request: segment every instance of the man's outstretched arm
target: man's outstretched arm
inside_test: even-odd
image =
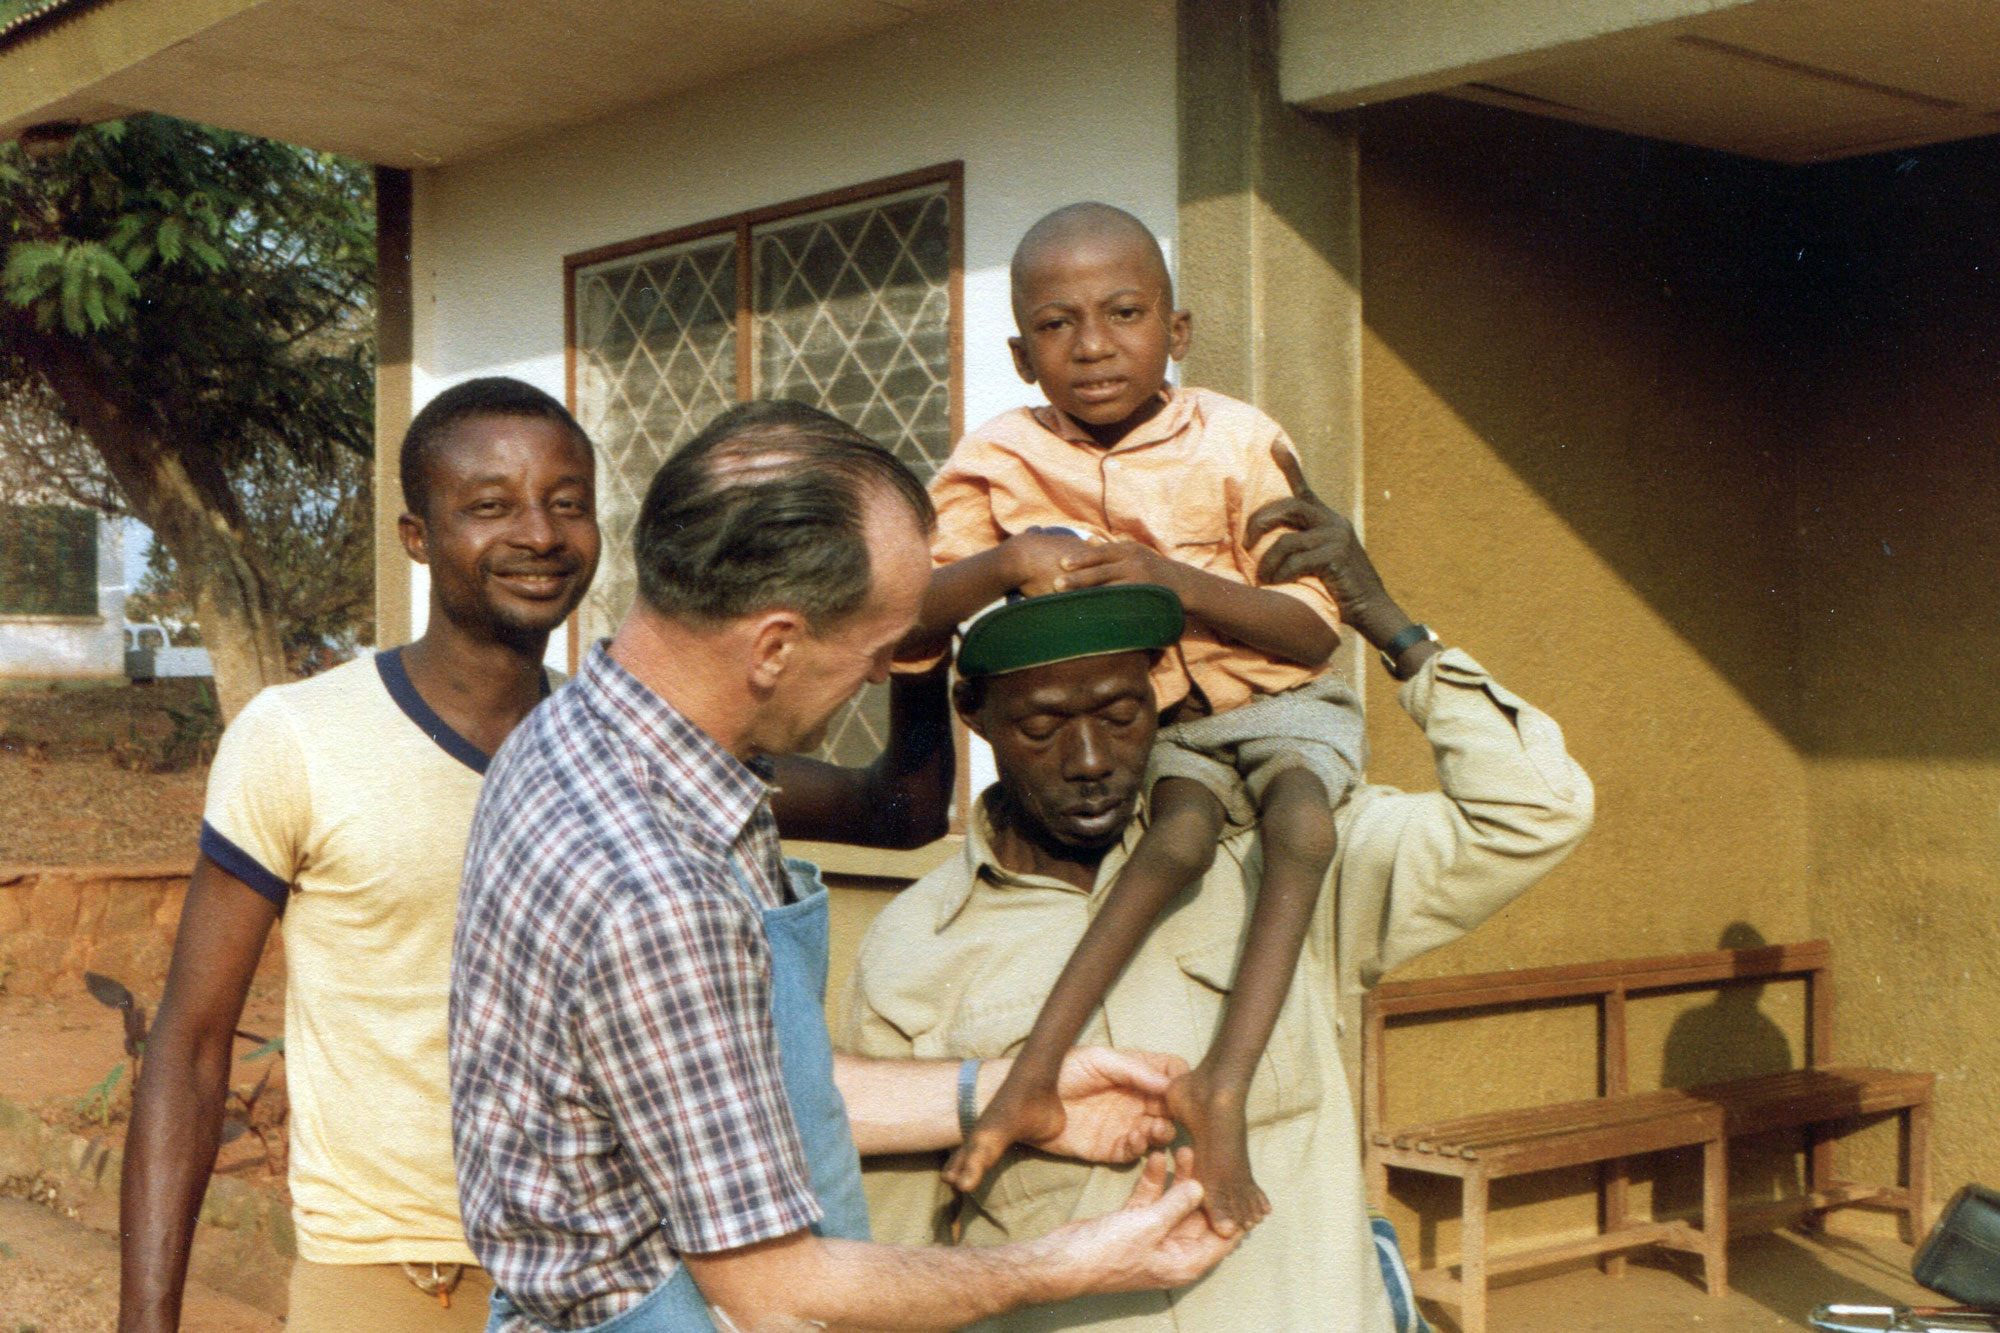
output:
[[[801,1232],[729,1252],[683,1258],[704,1296],[739,1333],[798,1333],[818,1329],[868,1329],[904,1333],[954,1329],[1016,1308],[1097,1293],[1166,1289],[1187,1284],[1211,1268],[1238,1243],[1215,1234],[1199,1210],[1201,1187],[1191,1177],[1192,1156],[1184,1148],[1176,1167],[1178,1181],[1167,1189],[1167,1160],[1159,1154],[1150,1159],[1127,1205],[1117,1212],[1060,1227],[1040,1239],[987,1248],[893,1246],[825,1239]]]
[[[893,675],[890,684],[889,736],[883,753],[868,767],[845,767],[799,756],[776,756],[772,809],[783,837],[891,848],[921,847],[947,833],[955,757],[948,710],[948,662],[942,661],[926,673]]]
[[[1172,1140],[1175,1130],[1163,1100],[1168,1083],[1187,1070],[1186,1061],[1174,1055],[1086,1046],[1067,1052],[1056,1087],[1066,1113],[1065,1127],[1056,1137],[1030,1145],[1050,1154],[1094,1162],[1127,1164]],[[962,1139],[957,1112],[957,1082],[961,1064],[957,1061],[882,1059],[835,1055],[835,1081],[846,1104],[856,1146],[862,1156],[935,1151],[955,1147]],[[975,1105],[983,1109],[1004,1078],[1012,1061],[1002,1058],[978,1062]]]
[[[160,1009],[147,1039],[141,1075],[136,1088],[121,1185],[121,1333],[166,1333],[178,1327],[192,1235],[219,1144],[235,1032],[247,992],[279,908],[203,854],[190,881]]]

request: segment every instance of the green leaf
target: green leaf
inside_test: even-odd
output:
[[[79,334],[85,332],[87,325],[83,307],[84,288],[87,275],[87,269],[82,256],[76,249],[72,249],[63,265],[60,288],[60,306],[63,325],[68,332]]]
[[[105,244],[114,250],[122,253],[131,247],[145,231],[146,220],[137,214],[127,214],[117,219],[105,240]]]
[[[4,270],[0,270],[0,285],[14,304],[23,307],[54,290],[63,268],[67,244],[63,242],[24,241],[12,246]]]
[[[228,267],[228,261],[221,251],[197,234],[191,233],[186,236],[186,248],[200,264],[211,272],[218,272]]]
[[[182,251],[182,239],[185,233],[185,223],[179,216],[168,216],[159,223],[155,238],[155,244],[163,262],[170,265],[179,261]]]
[[[108,1124],[113,1095],[126,1070],[126,1064],[120,1061],[99,1082],[80,1096],[75,1103],[78,1115],[98,1120],[98,1124]]]

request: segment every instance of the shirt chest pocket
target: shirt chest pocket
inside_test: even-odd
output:
[[[912,1053],[916,1058],[953,1060],[998,1058],[1014,1054],[1025,1039],[1040,1008],[1038,998],[1017,996],[962,1006],[938,1026],[912,1038]]]
[[[1296,974],[1253,1079],[1246,1107],[1246,1118],[1250,1128],[1275,1123],[1317,1108],[1323,1099],[1323,1074],[1310,1027],[1314,1010]],[[1202,1045],[1214,1039],[1235,982],[1240,940],[1228,938],[1189,948],[1176,955],[1177,965],[1186,982],[1181,991],[1192,1033]]]

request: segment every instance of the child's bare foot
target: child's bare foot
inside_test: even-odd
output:
[[[1008,1147],[1017,1142],[1036,1143],[1049,1141],[1062,1132],[1067,1116],[1053,1086],[1029,1087],[1026,1080],[1017,1081],[1011,1071],[980,1115],[972,1132],[946,1163],[942,1173],[946,1182],[961,1192],[972,1192]]]
[[[1203,1207],[1214,1229],[1225,1237],[1250,1230],[1271,1212],[1268,1198],[1254,1180],[1250,1167],[1242,1091],[1221,1089],[1204,1064],[1173,1081],[1165,1094],[1169,1115],[1188,1132],[1194,1147],[1194,1174],[1204,1187]]]

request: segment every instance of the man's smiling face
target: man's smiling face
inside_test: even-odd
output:
[[[504,641],[548,633],[560,625],[585,594],[597,565],[600,543],[594,508],[594,461],[588,445],[562,423],[538,417],[478,415],[458,425],[432,458],[427,512],[420,520],[404,519],[404,539],[414,557],[430,565],[433,593],[446,618],[482,638]]]
[[[1007,816],[1018,832],[1049,849],[1074,856],[1097,856],[1117,843],[1133,815],[1158,721],[1146,652],[1133,651],[1076,659],[986,678],[975,691],[977,706],[966,710],[967,695],[961,695],[961,712],[969,726],[992,745]]]

